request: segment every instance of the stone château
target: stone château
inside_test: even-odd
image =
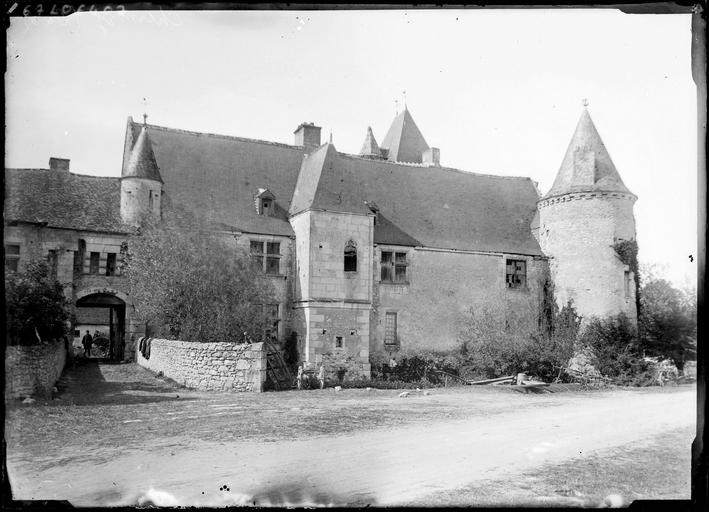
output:
[[[397,351],[447,350],[455,348],[458,323],[467,310],[491,311],[496,320],[510,328],[536,320],[541,313],[546,279],[551,278],[559,304],[572,300],[583,317],[623,312],[635,318],[635,276],[613,251],[615,242],[635,239],[633,207],[636,198],[623,183],[585,107],[551,190],[542,197],[533,179],[473,173],[442,166],[439,149],[428,145],[407,108],[396,117],[380,145],[369,127],[360,154],[340,153],[331,142],[322,144],[320,127],[308,122],[297,126],[293,145],[162,127],[127,119],[121,177],[97,177],[71,173],[68,159],[50,158],[49,169],[6,169],[5,237],[5,269],[18,269],[31,257],[46,257],[76,309],[101,307],[110,310],[110,336],[125,343],[124,359],[134,358],[136,340],[144,333],[145,325],[136,315],[119,265],[143,215],[158,217],[175,204],[201,215],[236,246],[245,248],[277,290],[277,300],[268,307],[279,341],[296,332],[301,361],[324,364],[330,374],[369,376],[371,358]]]

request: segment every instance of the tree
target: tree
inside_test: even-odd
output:
[[[696,294],[691,290],[682,291],[675,288],[666,280],[657,278],[647,282],[643,287],[642,294],[642,312],[639,319],[640,338],[642,347],[648,356],[658,356],[672,359],[679,370],[683,370],[684,362],[696,355]]]
[[[60,338],[66,333],[66,324],[69,318],[69,303],[65,297],[60,283],[50,277],[49,266],[45,260],[33,260],[28,262],[22,272],[7,272],[5,276],[5,286],[7,330],[7,339],[9,344],[33,345],[43,341]]]
[[[272,303],[272,287],[263,275],[254,268],[246,252],[235,245],[233,237],[217,233],[203,221],[183,211],[165,212],[163,220],[145,223],[139,235],[130,239],[127,249],[124,272],[127,276],[137,313],[148,322],[152,335],[188,341],[207,342],[261,340],[272,323],[262,305]]]

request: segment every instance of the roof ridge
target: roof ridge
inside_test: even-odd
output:
[[[338,152],[338,155],[364,161],[380,163],[397,166],[420,168],[428,168],[453,172],[464,174],[504,179],[526,179],[534,181],[530,176],[509,176],[478,172],[474,171],[468,171],[456,168],[444,166],[433,166],[425,164],[406,162],[400,162],[383,159],[374,160],[360,155]]]
[[[147,128],[164,131],[194,135],[211,137],[223,139],[271,145],[281,147],[298,149],[300,148],[304,148],[304,146],[295,145],[291,145],[283,143],[258,139],[221,134],[217,134],[209,132],[201,132],[195,131],[149,124],[146,124]]]
[[[79,173],[72,171],[70,171],[65,175],[90,178],[109,179],[120,179],[120,176],[109,176],[95,175]],[[52,169],[46,168],[16,168],[6,167],[4,171],[39,171],[49,173],[56,173]]]

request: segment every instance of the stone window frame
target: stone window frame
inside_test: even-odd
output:
[[[5,268],[17,272],[19,268],[19,263],[21,255],[21,244],[17,243],[5,243],[4,248],[4,260]]]
[[[511,290],[527,290],[528,288],[527,282],[528,270],[528,262],[526,259],[518,257],[505,257],[505,288]],[[519,270],[518,265],[522,264],[523,268]]]
[[[402,285],[410,284],[408,268],[410,265],[409,250],[405,250],[393,248],[380,249],[379,265],[380,269],[379,276],[379,280],[381,284]],[[397,281],[397,271],[402,271],[403,268],[403,279]],[[385,262],[384,254],[391,254],[390,261]],[[388,269],[389,278],[384,279],[384,275],[385,269]]]
[[[356,244],[354,240],[351,239],[346,242],[343,253],[343,266],[344,272],[349,273],[356,273],[358,270],[358,261],[357,248]]]
[[[280,251],[282,243],[281,241],[250,238],[249,251],[252,263],[259,271],[271,276],[283,276],[281,269],[281,263],[282,255]],[[277,252],[274,252],[274,246],[276,246]],[[275,264],[275,273],[273,266],[268,267]]]

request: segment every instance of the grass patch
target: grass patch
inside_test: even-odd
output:
[[[518,475],[512,474],[506,479],[484,480],[463,488],[435,493],[416,501],[416,505],[429,507],[452,506],[489,506],[493,505],[553,507],[595,507],[604,504],[607,497],[612,494],[622,497],[622,506],[626,506],[634,500],[689,500],[691,481],[691,443],[694,433],[691,426],[669,432],[646,441],[595,453],[559,464],[550,464]]]

